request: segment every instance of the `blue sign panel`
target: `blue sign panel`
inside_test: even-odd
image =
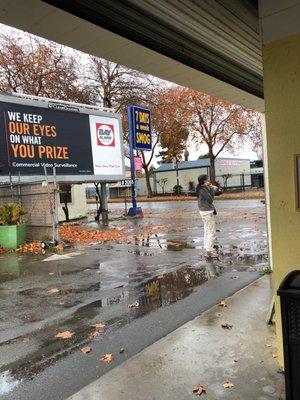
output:
[[[130,134],[132,135],[133,149],[138,150],[148,151],[152,150],[151,125],[151,115],[150,110],[141,107],[135,106],[131,106],[129,109],[129,116]]]

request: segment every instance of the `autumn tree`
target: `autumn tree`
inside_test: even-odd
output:
[[[216,158],[225,150],[233,152],[236,147],[250,138],[259,138],[261,129],[259,114],[251,110],[245,108],[241,106],[232,104],[223,100],[195,91],[189,90],[189,102],[193,115],[191,125],[194,140],[199,144],[203,144],[207,145],[208,155],[211,165],[211,182],[216,183],[215,164]]]
[[[192,114],[188,106],[189,92],[187,89],[177,86],[173,86],[157,90],[155,95],[152,113],[153,117],[153,127],[159,136],[159,142],[162,149],[161,154],[164,158],[164,162],[171,162],[175,158],[179,161],[181,160],[186,148],[186,143],[189,136],[189,128]]]
[[[146,75],[131,69],[112,62],[110,61],[91,56],[86,69],[85,78],[90,91],[92,93],[94,102],[100,104],[104,107],[110,108],[114,108],[115,112],[126,113],[129,105],[144,103],[148,96],[148,91],[151,90],[152,84],[152,80]]]
[[[100,103],[103,107],[112,108],[117,112],[122,113],[123,117],[123,125],[124,138],[128,145],[128,136],[127,109],[129,105],[138,105],[151,107],[152,103],[154,86],[153,79],[146,75],[131,69],[109,61],[97,58],[92,56],[89,61],[86,78],[95,103]],[[153,157],[154,151],[158,142],[156,133],[154,134],[152,151],[146,154],[142,151],[138,152],[142,159],[142,163],[145,174],[148,195],[152,196],[152,189],[150,181],[150,174],[149,170]]]
[[[28,34],[22,37],[15,35],[2,35],[0,38],[0,90],[4,92],[13,93],[20,93],[83,103],[90,103],[90,97],[88,92],[85,87],[81,84],[78,74],[78,67],[74,53],[66,54],[62,46],[56,44],[33,36]]]
[[[62,46],[56,44],[28,34],[21,37],[16,34],[9,34],[0,36],[0,91],[8,93],[20,93],[82,103],[90,103],[91,99],[88,91],[81,83],[78,72],[78,65],[74,53],[66,53]],[[63,207],[66,219],[69,219],[68,201],[66,200]],[[66,195],[62,193],[63,199]]]

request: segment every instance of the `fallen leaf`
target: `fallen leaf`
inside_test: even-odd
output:
[[[91,332],[88,337],[90,338],[88,339],[93,339],[98,336],[99,336],[100,332],[99,334],[99,331],[96,330],[96,331]]]
[[[228,329],[228,330],[232,329],[233,325],[232,325],[228,323],[225,323],[220,326],[224,329]]]
[[[46,292],[51,293],[52,293],[52,294],[60,292],[61,291],[57,288],[53,288],[51,289]]]
[[[72,243],[90,244],[95,243],[102,243],[106,241],[113,241],[121,238],[125,233],[123,229],[121,230],[112,229],[106,230],[96,230],[84,229],[81,227],[73,225],[68,225],[60,227],[59,232],[61,238],[66,241]]]
[[[62,244],[59,244],[55,246],[54,249],[56,252],[60,252],[64,250],[64,248]]]
[[[111,354],[107,354],[103,355],[100,359],[101,361],[105,363],[109,363],[113,361],[113,355]]]
[[[128,304],[128,308],[138,308],[139,306],[139,301],[135,301],[134,303],[130,304]]]
[[[120,354],[124,353],[125,349],[123,348],[122,347],[119,351]]]
[[[278,354],[275,353],[273,354],[272,355],[273,358],[278,358]]]
[[[222,384],[223,388],[227,389],[229,388],[233,388],[235,386],[232,382],[228,381],[226,381]]]
[[[116,286],[115,285],[115,289],[124,287],[124,284],[120,284]]]
[[[74,332],[66,331],[62,331],[64,332],[60,332],[54,337],[62,339],[67,339],[71,338],[74,334]]]
[[[223,308],[227,307],[227,305],[225,301],[226,300],[221,300],[219,304],[218,303],[219,307],[225,307]]]
[[[50,272],[49,275],[54,275],[54,272]]]
[[[240,277],[236,276],[233,276],[229,279],[238,279]]]
[[[106,325],[106,324],[101,323],[97,323],[91,326],[93,327],[97,330],[103,329]]]
[[[80,351],[85,354],[87,354],[91,352],[92,350],[92,348],[88,346],[81,348],[81,350]]]
[[[199,396],[206,393],[206,389],[201,385],[198,385],[193,388],[193,393]]]
[[[236,363],[240,361],[238,360],[240,359],[236,358],[233,360],[235,364]]]
[[[23,343],[27,343],[31,340],[29,338],[25,337],[21,339],[21,342]]]
[[[269,348],[270,347],[271,347],[273,346],[269,343],[266,343],[265,346]]]
[[[89,268],[87,268],[82,271],[85,272],[92,270]]]

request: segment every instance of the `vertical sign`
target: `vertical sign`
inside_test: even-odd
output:
[[[152,151],[151,123],[151,115],[150,110],[140,107],[135,106],[131,106],[130,109],[132,129],[133,145],[134,150]]]
[[[137,156],[135,156],[134,159],[135,171],[140,172],[142,172],[143,168],[142,158]]]
[[[134,150],[150,151],[152,149],[151,126],[151,115],[150,110],[141,107],[135,106],[129,106],[128,109],[129,135],[130,156],[131,170],[131,178],[133,183],[131,187],[132,197],[132,206],[127,214],[131,216],[138,215],[143,215],[141,207],[137,207],[136,197],[135,176],[135,163]]]

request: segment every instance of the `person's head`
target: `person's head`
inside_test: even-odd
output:
[[[209,178],[208,175],[204,174],[203,174],[198,177],[198,181],[200,186],[205,186],[210,184]]]

